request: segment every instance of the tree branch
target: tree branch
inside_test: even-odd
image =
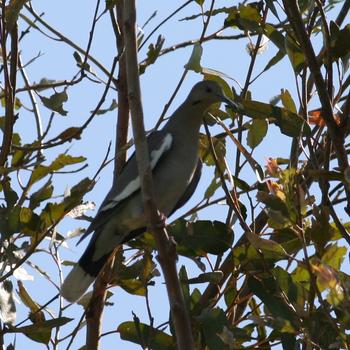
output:
[[[11,46],[10,69],[8,69],[7,59],[6,40],[7,36],[5,22],[5,13],[4,2],[2,12],[3,13],[1,27],[1,44],[5,83],[5,117],[4,134],[1,147],[0,158],[0,166],[4,166],[7,160],[11,147],[13,131],[13,127],[15,122],[14,107],[15,99],[16,79],[18,60],[18,28],[16,23],[10,31],[11,42]]]
[[[162,268],[166,284],[171,311],[171,314],[175,330],[177,342],[177,348],[180,350],[193,350],[194,346],[189,317],[185,305],[183,296],[177,274],[176,265],[176,252],[175,245],[168,235],[165,229],[159,226],[160,216],[154,201],[154,196],[152,175],[149,160],[149,156],[143,120],[143,113],[141,101],[138,69],[136,35],[135,31],[136,17],[135,0],[128,0],[124,2],[124,32],[128,96],[131,113],[131,117],[134,137],[135,141],[136,157],[141,183],[142,194],[146,216],[150,227],[156,242],[159,257],[159,261]]]

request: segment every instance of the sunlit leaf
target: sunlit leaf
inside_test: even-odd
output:
[[[322,262],[326,264],[336,270],[339,270],[345,258],[347,252],[347,248],[343,246],[340,247],[336,244],[331,244],[326,247],[325,251],[322,256]]]
[[[222,271],[215,271],[211,272],[203,273],[194,278],[191,278],[186,281],[188,284],[207,283],[217,283],[222,280],[223,275]]]
[[[82,128],[80,127],[69,127],[59,134],[59,135],[55,138],[63,141],[65,140],[72,141],[73,139],[77,139],[77,140],[81,139]]]
[[[118,107],[118,105],[115,99],[113,99],[109,107],[104,109],[101,109],[97,110],[96,114],[99,115],[101,115],[114,110]]]
[[[285,48],[288,56],[293,68],[296,73],[299,73],[304,66],[305,60],[305,56],[299,45],[296,43],[294,39],[289,36],[288,35],[285,39]]]
[[[139,66],[139,75],[143,74],[148,66],[155,63],[157,59],[158,58],[162,48],[165,41],[165,39],[163,36],[159,35],[155,44],[150,44],[148,48],[147,57]]]
[[[269,239],[264,239],[262,238],[258,235],[248,231],[245,234],[249,241],[254,247],[255,248],[262,251],[267,251],[275,253],[283,256],[287,256],[287,254],[283,247],[279,244]]]
[[[22,282],[18,280],[19,295],[23,303],[30,309],[31,315],[31,319],[33,323],[46,321],[45,320],[44,311],[39,311],[40,309],[40,305],[34,301],[25,288]]]
[[[175,346],[175,340],[169,335],[159,330],[142,323],[138,323],[136,327],[136,323],[130,321],[121,323],[117,328],[117,332],[119,332],[121,339],[129,341],[139,345],[143,345],[145,340],[150,348],[154,350],[173,350]]]
[[[202,68],[200,63],[203,50],[201,44],[195,44],[192,51],[191,56],[188,62],[185,66],[188,70],[190,70],[194,71],[198,73],[202,71],[201,70]]]
[[[62,326],[69,322],[73,320],[73,319],[65,317],[60,317],[60,318],[48,320],[46,321],[38,322],[32,325],[20,327],[13,327],[9,329],[9,332],[16,333],[22,333],[31,339],[37,342],[47,344],[49,343],[51,336],[51,329]]]
[[[281,50],[279,50],[275,56],[271,58],[269,62],[268,62],[264,68],[264,71],[266,71],[268,70],[279,62],[284,58],[285,54],[285,52]]]
[[[32,217],[33,212],[32,211],[30,208],[23,207],[21,208],[20,209],[20,222],[23,223],[29,223]]]
[[[249,147],[254,148],[258,146],[262,141],[266,135],[267,134],[268,126],[268,122],[264,119],[254,119],[250,125],[248,130],[247,137],[247,143]]]
[[[75,157],[65,154],[60,154],[51,164],[47,166],[43,165],[38,165],[33,171],[31,176],[30,181],[32,184],[38,181],[47,175],[54,172],[59,170],[68,165],[70,165],[80,163],[85,161],[87,159],[84,157]]]
[[[296,105],[295,104],[288,90],[286,89],[282,89],[281,92],[281,100],[284,107],[285,108],[291,112],[296,113],[297,113]]]
[[[54,111],[64,116],[66,116],[68,112],[63,109],[63,103],[67,101],[68,100],[68,96],[66,92],[64,91],[59,93],[55,93],[48,98],[44,96],[40,96],[40,98],[45,107]]]
[[[303,118],[297,114],[287,110],[287,109],[256,101],[248,100],[243,100],[238,103],[239,110],[244,114],[254,119],[268,119],[275,122],[278,127],[280,128],[282,133],[288,136],[297,137],[302,133],[306,136],[311,134],[311,130]]]
[[[41,202],[42,202],[52,197],[53,189],[54,189],[51,180],[50,180],[42,186],[39,190],[33,193],[30,197],[30,202],[29,206],[32,210],[39,206]]]

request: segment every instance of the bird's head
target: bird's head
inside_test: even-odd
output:
[[[213,81],[202,81],[194,85],[188,97],[188,101],[191,105],[196,106],[196,105],[201,106],[205,109],[214,103],[221,102],[226,103],[235,109],[236,107],[235,103],[226,97],[221,87],[217,82]]]

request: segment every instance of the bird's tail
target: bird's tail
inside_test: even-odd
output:
[[[96,230],[92,238],[85,251],[81,257],[78,263],[67,276],[61,288],[61,294],[67,301],[74,302],[80,299],[88,288],[94,281],[112,253],[115,247],[139,235],[145,231],[145,227],[141,227],[124,235],[117,235],[114,231],[101,229]]]
[[[65,279],[63,284],[62,284],[60,293],[67,301],[71,302],[75,302],[80,299],[91,284],[92,284],[96,277],[91,275],[84,270],[78,263],[70,272]]]
[[[61,294],[68,302],[74,302],[80,299],[99,274],[113,250],[113,244],[109,246],[109,245],[103,247],[103,251],[99,251],[100,255],[97,259],[94,259],[97,247],[96,246],[96,237],[98,237],[98,232],[95,232],[95,237],[93,237],[81,258],[65,279],[61,287]]]

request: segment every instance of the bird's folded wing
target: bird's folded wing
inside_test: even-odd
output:
[[[192,196],[196,189],[198,185],[199,181],[201,177],[202,168],[202,164],[201,160],[198,160],[197,166],[189,183],[185,191],[179,200],[174,208],[171,212],[169,216],[170,216],[178,209],[185,205]]]
[[[84,234],[79,241],[79,243],[92,232],[96,230],[101,225],[103,225],[110,216],[111,211],[113,211],[123,202],[136,192],[140,190],[140,179],[137,166],[135,151],[125,165],[121,173],[118,177],[114,185],[105,198],[97,214]],[[150,160],[150,164],[152,171],[156,168],[164,155],[171,149],[173,138],[170,132],[157,131],[152,133],[147,137]]]

